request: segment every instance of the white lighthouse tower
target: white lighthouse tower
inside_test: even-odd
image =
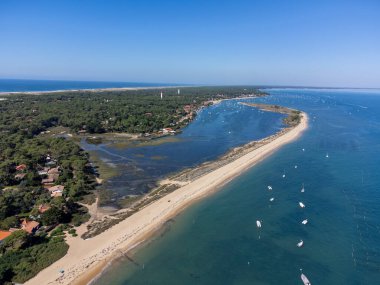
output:
[[[180,95],[180,89],[177,90],[178,95]]]
[[[163,92],[161,91],[160,97],[161,95],[161,101],[163,98]]]

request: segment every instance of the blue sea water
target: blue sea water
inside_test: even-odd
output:
[[[66,90],[87,89],[110,88],[117,88],[140,87],[144,87],[167,86],[171,85],[173,84],[153,83],[124,82],[112,82],[90,81],[75,81],[53,80],[36,80],[14,79],[0,79],[0,92],[20,92],[45,91]]]
[[[380,90],[304,90],[278,89],[269,91],[271,96],[257,100],[264,103],[274,103],[299,109],[308,113],[310,118],[309,128],[298,140],[283,147],[268,158],[223,187],[220,191],[188,208],[165,227],[163,232],[142,248],[133,256],[135,263],[122,259],[115,262],[95,284],[99,285],[112,284],[167,284],[301,284],[300,267],[313,284],[380,284],[380,119]],[[262,229],[256,228],[256,220],[262,220]],[[295,246],[300,239],[304,241],[302,249]],[[303,210],[297,205],[301,201],[307,206]],[[302,226],[301,221],[307,218],[310,222]],[[268,192],[267,185],[272,185],[273,190]],[[306,191],[300,192],[303,183]],[[270,197],[276,198],[273,202],[269,201]],[[281,178],[285,170],[286,178]]]

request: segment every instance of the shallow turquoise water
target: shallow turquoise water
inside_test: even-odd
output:
[[[121,148],[114,144],[91,145],[83,141],[81,146],[87,150],[95,150],[103,160],[113,163],[120,171],[121,175],[108,180],[105,186],[113,191],[113,196],[116,201],[121,197],[132,194],[141,194],[156,186],[158,180],[185,168],[192,167],[206,161],[213,160],[230,149],[257,139],[263,138],[275,133],[282,128],[284,115],[280,114],[260,111],[254,108],[240,104],[240,100],[229,100],[201,110],[195,120],[184,129],[182,133],[173,137],[177,141],[156,145],[137,147],[127,147]]]
[[[190,207],[168,224],[162,233],[134,255],[135,265],[127,260],[119,260],[97,281],[97,285],[112,284],[301,284],[299,269],[303,270],[313,284],[380,284],[380,174],[380,91],[350,90],[288,90],[270,90],[271,96],[257,100],[261,102],[277,103],[306,111],[310,117],[310,127],[300,139],[282,148],[267,159],[228,184],[220,191]],[[262,220],[262,228],[258,230],[255,223],[257,219]],[[305,247],[297,248],[296,244],[302,238]],[[297,205],[301,200],[307,207],[302,209]],[[306,218],[310,221],[307,225],[301,225],[301,221]],[[305,186],[305,193],[300,192],[303,182]],[[273,189],[270,193],[266,185],[272,185]],[[269,202],[270,197],[275,197],[275,202]],[[281,178],[285,170],[286,178]]]

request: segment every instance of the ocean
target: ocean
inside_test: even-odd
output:
[[[90,81],[75,81],[53,80],[36,80],[14,79],[0,79],[0,92],[26,92],[47,91],[66,90],[87,89],[110,88],[121,88],[144,87],[166,86],[170,86],[174,84],[154,83],[123,82],[112,82]]]
[[[378,284],[380,280],[380,177],[379,173],[380,159],[380,90],[267,89],[271,96],[248,101],[278,104],[302,110],[308,113],[310,120],[308,130],[297,140],[285,146],[263,161],[226,185],[218,192],[192,205],[164,226],[160,232],[132,256],[133,262],[126,258],[115,261],[94,284],[98,285],[181,284],[301,284],[300,269],[313,284]],[[246,126],[247,122],[241,116],[239,125]],[[305,241],[303,247],[298,248],[297,243],[301,240]],[[256,220],[262,221],[262,227],[257,229]],[[235,117],[232,111],[228,121],[233,121]],[[306,225],[300,224],[303,219],[309,219]],[[301,209],[298,202],[303,202],[306,207]],[[272,186],[273,190],[268,191],[268,185]],[[202,123],[197,127],[202,130]],[[301,193],[302,186],[306,192]]]

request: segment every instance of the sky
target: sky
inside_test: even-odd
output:
[[[294,0],[231,1],[198,0],[156,1],[140,0],[136,1],[96,0],[32,0],[0,0],[0,78],[113,81],[237,85],[241,84],[260,85],[285,85],[337,87],[380,87],[380,0],[320,0],[316,1]]]

